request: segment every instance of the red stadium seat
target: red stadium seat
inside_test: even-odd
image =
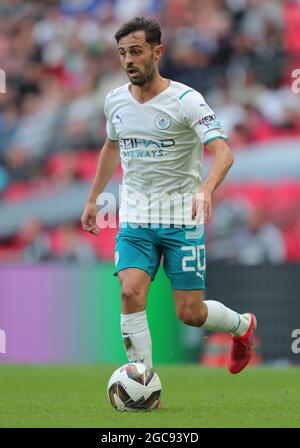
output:
[[[82,234],[90,241],[95,248],[98,256],[101,260],[112,261],[114,260],[114,256],[115,238],[119,230],[118,228],[106,228],[104,229],[100,229],[99,235],[97,237],[85,231],[81,230]]]
[[[15,202],[20,201],[34,195],[35,191],[35,190],[30,183],[26,182],[16,182],[8,185],[6,189],[3,194],[3,199],[8,202]]]
[[[50,156],[46,163],[45,167],[45,171],[47,175],[59,174],[63,173],[67,171],[75,172],[77,159],[77,154],[75,153],[71,153],[67,152],[65,153],[58,153]]]
[[[271,190],[270,207],[270,211],[278,211],[282,213],[296,206],[300,203],[300,183],[296,182],[286,181],[273,186]]]
[[[76,174],[82,179],[90,179],[94,177],[96,170],[98,157],[99,155],[99,151],[85,150],[81,150],[77,155],[75,166]]]
[[[77,154],[76,163],[76,173],[80,178],[85,179],[91,179],[94,177],[96,170],[98,159],[100,152],[92,150],[82,150]],[[121,165],[120,164],[112,179],[121,179],[122,173]]]
[[[270,190],[270,186],[266,184],[255,182],[257,183],[252,183],[241,185],[241,194],[253,207],[258,208],[265,208],[267,205],[269,200]]]
[[[288,227],[283,229],[283,232],[282,232],[285,244],[286,254],[286,262],[300,262],[300,220],[294,222]]]

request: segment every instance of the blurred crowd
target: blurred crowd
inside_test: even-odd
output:
[[[163,75],[191,86],[203,93],[208,103],[213,107],[228,133],[233,151],[243,151],[248,144],[284,137],[291,138],[300,137],[300,97],[291,92],[291,70],[300,66],[300,1],[258,0],[78,0],[43,1],[33,0],[0,0],[0,68],[6,73],[6,93],[0,93],[0,204],[18,203],[31,197],[65,187],[79,180],[90,181],[94,174],[98,152],[106,136],[103,105],[106,92],[128,81],[121,68],[113,35],[120,24],[136,15],[156,16],[162,25],[165,54],[160,67]],[[228,191],[224,194],[221,189],[220,198],[216,198],[216,218],[208,233],[211,257],[216,260],[224,260],[253,263],[261,262],[300,261],[300,247],[289,249],[289,241],[300,240],[299,197],[291,204],[293,219],[289,221],[288,234],[286,238],[286,220],[281,221],[254,203],[248,205],[247,200],[240,201]],[[59,228],[44,228],[33,216],[31,220],[20,223],[20,234],[0,239],[0,260],[63,260],[92,261],[103,257],[109,259],[113,256],[113,249],[101,250],[88,235],[81,234],[79,221],[64,224]],[[65,241],[60,246],[56,240]]]

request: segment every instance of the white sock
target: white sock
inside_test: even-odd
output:
[[[152,367],[152,343],[147,318],[146,311],[134,313],[125,315],[121,313],[121,329],[123,341],[129,362],[143,362],[148,367]]]
[[[208,311],[207,319],[206,320],[202,327],[206,329],[211,331],[224,332],[229,332],[236,336],[241,336],[248,330],[250,323],[248,315],[242,315],[228,308],[221,303],[216,301],[208,300],[203,302],[207,305]]]

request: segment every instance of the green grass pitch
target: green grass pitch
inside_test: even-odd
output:
[[[155,367],[163,383],[162,409],[150,412],[128,413],[121,413],[114,410],[108,401],[106,394],[106,388],[109,377],[117,366],[100,365],[86,366],[34,366],[0,365],[0,427],[53,427],[142,428],[164,428],[181,427],[185,428],[220,427],[300,427],[300,368],[285,368],[279,369],[263,368],[250,368],[237,375],[231,375],[224,369],[212,369],[202,368],[197,365],[159,366]]]

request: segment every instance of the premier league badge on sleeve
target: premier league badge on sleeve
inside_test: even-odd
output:
[[[170,116],[164,113],[161,113],[157,115],[155,119],[155,124],[157,128],[161,130],[165,130],[169,128],[171,124],[171,120]]]

